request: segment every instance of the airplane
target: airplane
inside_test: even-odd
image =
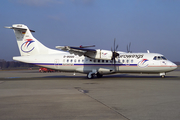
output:
[[[149,74],[158,74],[162,77],[165,77],[166,73],[175,70],[178,66],[165,58],[162,54],[156,53],[150,53],[148,50],[147,53],[137,53],[116,51],[119,45],[115,46],[115,39],[114,42],[114,49],[108,50],[94,49],[90,49],[87,47],[93,47],[95,46],[82,46],[78,47],[66,46],[56,46],[57,50],[49,48],[45,46],[40,42],[34,38],[31,32],[35,32],[34,30],[30,30],[26,25],[22,24],[13,24],[12,27],[4,27],[6,28],[13,29],[16,37],[21,57],[19,56],[13,57],[13,61],[14,60],[26,63],[34,64],[38,66],[66,72],[77,72],[87,74],[88,79],[94,78],[95,76],[99,78],[103,77],[103,75],[119,73],[137,73],[144,74],[142,73]]]

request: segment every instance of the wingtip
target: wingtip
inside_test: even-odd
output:
[[[6,26],[4,28],[12,29],[12,27]]]

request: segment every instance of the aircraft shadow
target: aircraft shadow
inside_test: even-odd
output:
[[[48,78],[55,79],[59,78],[62,79],[60,78],[67,79],[65,78],[70,79],[78,79],[83,80],[81,79],[87,80],[95,80],[100,79],[98,80],[111,79],[179,79],[180,81],[180,77],[178,76],[167,76],[164,78],[159,77],[161,76],[156,75],[152,76],[151,74],[151,76],[143,75],[139,76],[141,75],[136,75],[122,74],[119,74],[115,75],[105,75],[101,78],[94,77],[93,79],[87,79],[86,76],[87,75],[81,76],[68,76],[64,75],[52,76],[46,76],[42,78]]]

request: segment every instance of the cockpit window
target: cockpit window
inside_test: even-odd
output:
[[[153,59],[153,60],[157,60],[157,56],[156,55]]]
[[[155,60],[168,60],[163,56],[156,56],[152,59]]]
[[[162,58],[163,60],[167,60],[163,55]]]

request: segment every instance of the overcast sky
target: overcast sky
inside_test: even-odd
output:
[[[113,45],[114,38],[116,38],[116,42],[119,46],[118,50],[122,51],[126,51],[126,47],[131,41],[131,50],[134,52],[147,52],[147,50],[156,53],[160,53],[170,60],[175,61],[180,61],[180,0],[0,0],[0,59],[11,60],[13,56],[18,56],[20,55],[13,30],[5,29],[4,26],[10,26],[13,24],[25,24],[31,29],[37,31],[32,35],[47,47],[55,49],[55,46],[69,45],[69,46],[92,45],[96,45],[95,49],[103,49],[110,50]]]

